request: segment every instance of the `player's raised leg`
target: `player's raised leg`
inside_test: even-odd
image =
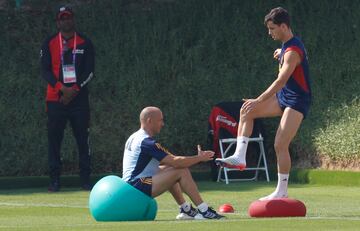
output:
[[[223,159],[218,158],[214,161],[219,165],[231,168],[237,168],[240,170],[244,170],[246,167],[246,153],[249,140],[253,130],[254,120],[255,118],[270,117],[281,116],[283,112],[280,107],[277,100],[276,95],[274,95],[266,100],[262,102],[255,104],[251,103],[252,100],[249,100],[244,103],[240,110],[240,116],[238,129],[236,150],[233,155]]]
[[[289,174],[291,166],[291,160],[289,150],[289,146],[292,140],[296,134],[298,130],[303,119],[303,114],[291,108],[287,107],[284,111],[281,121],[276,134],[274,146],[277,158],[278,172],[278,183],[276,188],[274,192],[267,196],[259,199],[262,200],[269,200],[277,198],[286,198],[288,195],[288,182]]]

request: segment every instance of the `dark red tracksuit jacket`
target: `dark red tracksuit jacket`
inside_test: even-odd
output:
[[[79,90],[79,93],[68,106],[89,107],[88,90],[87,85],[94,75],[94,49],[91,41],[81,34],[76,33],[76,38],[75,63],[77,82],[64,84],[61,63],[61,55],[60,48],[59,33],[58,33],[51,36],[44,41],[41,51],[41,62],[42,76],[48,83],[47,89],[46,102],[59,102],[61,94],[60,90],[62,85],[75,88]],[[61,39],[67,43],[62,46],[67,46],[67,50],[63,55],[63,64],[73,64],[73,54],[72,54],[74,43],[74,37],[66,41],[64,38]]]

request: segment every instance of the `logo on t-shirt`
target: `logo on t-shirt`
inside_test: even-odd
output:
[[[160,150],[164,152],[169,155],[173,155],[170,151],[165,148],[160,144],[159,143],[155,143],[156,147]]]

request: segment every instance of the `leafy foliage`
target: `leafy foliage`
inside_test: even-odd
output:
[[[262,18],[272,7],[283,6],[288,9],[293,18],[292,24],[295,34],[301,36],[309,52],[314,101],[309,117],[305,121],[294,143],[293,155],[304,153],[338,156],[359,155],[358,137],[359,118],[358,101],[360,81],[358,77],[360,69],[358,52],[360,4],[356,1],[279,1],[190,0],[186,1],[108,1],[78,1],[74,7],[79,30],[91,38],[96,48],[96,77],[90,83],[92,116],[91,138],[94,172],[120,171],[123,147],[127,137],[138,128],[138,115],[142,108],[148,105],[158,105],[165,113],[166,125],[159,139],[163,144],[176,153],[188,155],[194,153],[197,142],[206,145],[207,119],[212,106],[221,101],[234,101],[257,96],[273,81],[277,73],[277,64],[272,58],[273,50],[281,45],[269,38]],[[27,2],[31,10],[20,11],[11,9],[0,11],[0,29],[5,32],[0,38],[1,95],[0,114],[0,175],[41,175],[47,172],[47,151],[46,118],[44,98],[46,82],[40,78],[39,61],[39,49],[45,37],[56,30],[54,19],[55,5],[50,1],[36,0]],[[62,150],[65,173],[77,172],[77,151],[71,132],[66,132]],[[265,120],[268,128],[267,138],[270,151],[277,120]]]

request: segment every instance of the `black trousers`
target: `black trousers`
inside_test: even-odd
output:
[[[82,184],[86,184],[89,183],[89,178],[91,171],[90,163],[91,159],[90,157],[89,138],[90,111],[89,107],[71,106],[65,106],[59,103],[47,102],[48,125],[47,123],[48,131],[48,161],[51,181],[53,182],[58,181],[61,173],[61,159],[60,154],[61,146],[64,135],[64,131],[66,127],[67,121],[69,121],[78,147],[80,176]]]

